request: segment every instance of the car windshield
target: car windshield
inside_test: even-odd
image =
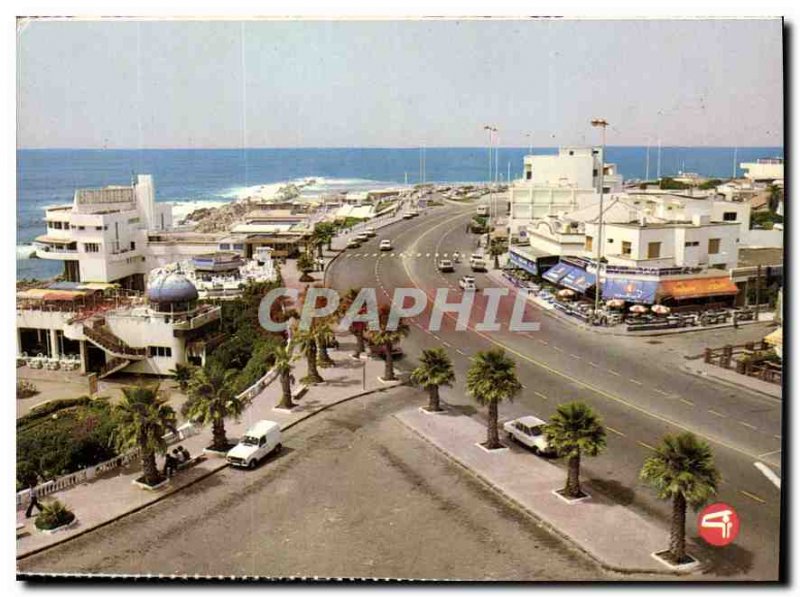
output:
[[[247,446],[258,446],[259,442],[259,439],[255,437],[249,436],[245,436],[241,439],[240,443]]]
[[[543,432],[541,426],[530,427],[530,435],[535,436],[533,437],[542,435]]]

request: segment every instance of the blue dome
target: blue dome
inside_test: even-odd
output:
[[[197,300],[198,294],[196,287],[186,276],[179,272],[173,272],[158,277],[147,287],[147,296],[150,301],[158,303],[171,303],[188,302]]]

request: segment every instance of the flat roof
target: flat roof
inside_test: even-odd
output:
[[[760,265],[764,266],[771,265],[782,265],[784,260],[784,249],[780,248],[740,248],[738,255],[738,267],[751,267]]]

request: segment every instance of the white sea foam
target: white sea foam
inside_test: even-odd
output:
[[[201,208],[217,208],[230,203],[230,201],[208,200],[189,200],[185,201],[172,201],[172,209],[173,219],[176,223],[182,220],[192,212]]]
[[[33,244],[26,244],[24,245],[16,245],[16,256],[17,260],[21,260],[28,259],[35,253],[35,248]]]

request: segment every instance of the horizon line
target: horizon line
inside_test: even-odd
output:
[[[457,145],[447,146],[443,145],[429,146],[376,146],[367,145],[363,146],[252,146],[244,147],[222,146],[192,147],[161,147],[157,146],[149,147],[74,147],[68,146],[60,147],[17,147],[15,151],[153,151],[157,150],[172,151],[200,151],[217,150],[236,151],[259,150],[321,150],[366,149],[391,150],[450,149],[473,149],[486,150],[488,145]],[[661,144],[661,149],[671,148],[702,149],[784,149],[784,145],[684,145],[680,144],[670,145]],[[565,144],[533,146],[532,149],[557,149],[561,147],[594,147],[594,144],[572,144]],[[605,149],[618,148],[647,148],[658,149],[657,145],[618,144],[614,145],[607,144]],[[493,147],[501,149],[528,150],[527,146],[500,145]]]

